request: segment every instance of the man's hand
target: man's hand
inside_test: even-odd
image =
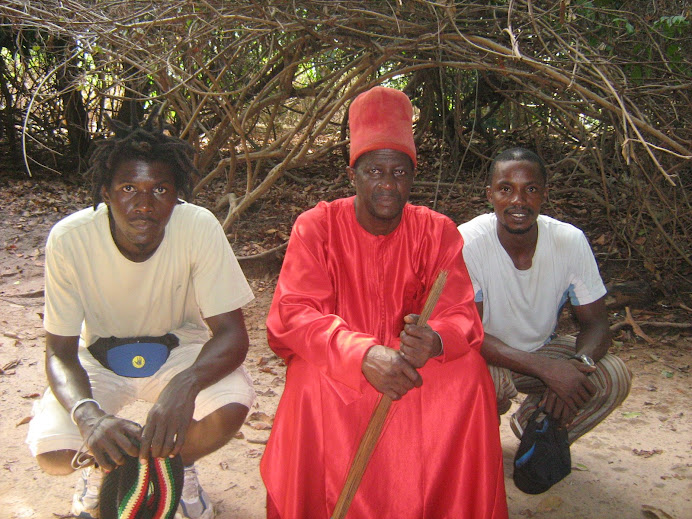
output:
[[[368,382],[380,392],[395,400],[399,399],[414,387],[420,387],[422,383],[422,378],[413,366],[403,358],[399,351],[382,345],[376,345],[369,349],[364,358],[362,366],[362,371]]]
[[[415,314],[410,314],[404,317],[405,326],[400,335],[401,341],[400,348],[401,354],[405,360],[409,362],[414,368],[421,368],[426,364],[427,360],[440,354],[442,350],[442,345],[439,335],[427,325],[423,326],[417,326],[419,315]]]
[[[141,460],[150,457],[170,457],[179,454],[183,448],[192,419],[195,407],[195,399],[199,392],[222,379],[243,363],[247,352],[249,342],[241,308],[233,311],[206,317],[205,321],[212,332],[211,338],[205,343],[193,364],[173,377],[160,394],[156,402],[149,411],[143,431],[139,454]]]
[[[141,428],[138,424],[112,415],[108,415],[104,413],[99,416],[91,416],[79,422],[80,433],[87,441],[87,447],[100,467],[107,471],[113,470],[116,466],[125,464],[126,456],[136,457],[139,452],[139,447]]]
[[[138,456],[141,427],[136,423],[106,414],[93,402],[88,402],[78,406],[72,414],[79,428],[81,435],[87,442],[87,446],[98,464],[106,470],[112,470],[118,465],[124,464],[126,455]],[[90,400],[92,396],[89,378],[78,358],[78,336],[58,336],[46,331],[46,370],[50,386],[56,397],[68,412],[81,400]]]
[[[195,399],[198,392],[193,390],[187,385],[182,377],[174,377],[160,394],[156,402],[149,411],[146,422],[141,435],[141,442],[138,454],[140,459],[147,459],[151,456],[160,458],[178,455],[184,444],[187,431],[192,421]]]
[[[586,377],[597,368],[588,366],[578,360],[552,359],[541,378],[548,387],[539,405],[543,406],[549,414],[564,426],[568,425],[576,415],[591,399],[597,391],[596,386]]]

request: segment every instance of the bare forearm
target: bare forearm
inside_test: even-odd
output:
[[[220,380],[239,367],[245,359],[248,348],[247,334],[244,341],[242,337],[229,338],[225,337],[213,337],[204,345],[193,365],[176,375],[175,379],[180,379],[180,383],[197,392],[202,390]]]
[[[220,380],[240,366],[246,355],[249,342],[241,311],[237,310],[205,319],[212,332],[212,337],[202,348],[194,363],[171,379],[150,410],[141,437],[139,455],[142,460],[150,455],[161,457],[178,454],[185,443],[186,433],[193,419],[196,396],[202,390]]]
[[[576,347],[577,353],[588,355],[595,361],[600,360],[608,351],[611,341],[611,337],[604,298],[602,298],[592,303],[573,307],[577,319],[580,325],[580,330],[576,340]]]
[[[207,322],[211,328],[213,336],[203,347],[194,363],[187,369],[178,374],[173,380],[189,391],[198,392],[220,380],[240,366],[245,359],[249,345],[249,341],[241,309],[228,313],[208,318]]]
[[[543,375],[549,368],[550,360],[545,357],[511,347],[495,336],[486,333],[481,348],[481,353],[488,364],[508,369],[515,372],[543,379]],[[483,302],[479,300],[476,304],[479,316],[483,316]]]
[[[597,362],[607,353],[611,342],[611,338],[610,331],[607,325],[605,326],[594,326],[587,328],[583,328],[577,336],[576,341],[576,350],[578,354],[584,354],[590,357]]]
[[[46,345],[46,373],[49,385],[56,398],[66,410],[70,411],[75,403],[83,399],[92,397],[92,393],[88,375],[79,361],[78,354],[78,337],[64,337],[47,334]]]
[[[79,361],[78,352],[78,337],[68,337],[58,336],[47,333],[46,344],[46,372],[49,384],[56,398],[68,412],[72,411],[76,403],[85,399],[92,398],[91,385],[87,374]],[[73,417],[78,425],[90,418],[95,418],[103,414],[95,402],[86,402],[76,408]]]
[[[481,350],[481,354],[489,364],[534,377],[541,378],[546,368],[546,361],[550,361],[545,357],[511,347],[499,339],[486,333]]]
[[[89,381],[86,371],[79,365],[73,365],[67,364],[57,357],[53,356],[47,359],[46,370],[49,384],[53,393],[61,404],[69,411],[78,400],[92,397],[91,387]]]

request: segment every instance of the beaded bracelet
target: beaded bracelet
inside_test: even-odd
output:
[[[76,425],[78,425],[75,419],[75,412],[79,406],[80,406],[85,403],[92,402],[97,406],[100,411],[102,409],[98,402],[95,399],[91,398],[85,398],[76,402],[72,407],[70,414],[71,421]]]

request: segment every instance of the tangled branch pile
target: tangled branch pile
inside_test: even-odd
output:
[[[692,212],[689,190],[692,179],[692,72],[689,6],[683,1],[594,0],[461,2],[447,0],[315,1],[244,1],[6,0],[0,8],[0,28],[5,140],[20,150],[17,128],[23,127],[28,167],[64,169],[63,155],[84,157],[90,140],[104,132],[105,113],[126,121],[157,101],[165,102],[171,123],[198,149],[199,180],[195,193],[221,178],[226,186],[214,209],[228,209],[223,225],[227,230],[288,171],[298,171],[346,146],[345,111],[351,98],[379,82],[403,88],[418,106],[417,141],[438,153],[437,188],[481,181],[490,157],[500,148],[521,144],[537,150],[549,163],[557,193],[581,199],[607,222],[605,252],[631,262],[667,292],[689,293],[692,286]]]

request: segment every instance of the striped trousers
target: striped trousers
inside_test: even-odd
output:
[[[582,408],[568,427],[568,439],[571,443],[593,428],[604,419],[626,399],[631,386],[631,373],[622,360],[612,354],[606,354],[596,365],[597,370],[588,377],[598,388],[597,392],[584,408]],[[495,366],[488,365],[495,387],[499,414],[505,414],[511,406],[511,398],[515,397],[519,392],[527,394],[514,416],[523,430],[546,390],[545,384],[539,379]],[[533,353],[549,357],[567,359],[576,353],[576,338],[571,336],[559,336]]]

